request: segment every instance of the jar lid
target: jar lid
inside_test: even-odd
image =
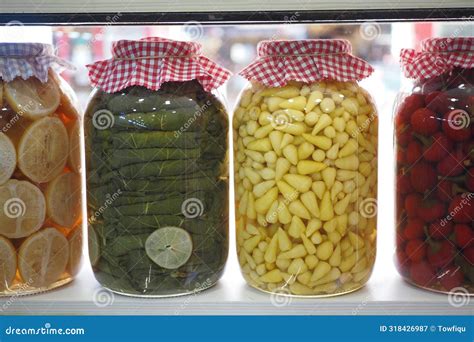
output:
[[[339,81],[357,81],[369,76],[374,71],[369,63],[351,54],[352,47],[349,41],[338,39],[310,39],[306,40],[287,40],[263,41],[258,44],[258,57],[238,74],[251,81],[255,81],[269,87],[278,87],[286,85],[290,81],[299,81],[307,83],[328,79]]]
[[[53,47],[49,44],[35,43],[0,43],[0,79],[6,82],[11,82],[15,77],[20,77],[26,80],[31,77],[35,77],[43,83],[47,82],[50,67],[58,73],[66,69],[73,70],[74,66],[66,61],[54,55]]]
[[[114,42],[112,48],[112,58],[87,65],[89,72],[89,77],[92,85],[106,92],[111,93],[119,91],[130,86],[143,86],[151,90],[158,90],[163,83],[173,81],[186,81],[197,80],[207,92],[219,87],[231,76],[231,72],[201,54],[201,47],[200,43],[179,41],[155,37],[150,37],[139,40],[122,40]]]
[[[400,61],[404,75],[408,78],[417,79],[427,79],[441,75],[449,71],[454,67],[458,67],[467,69],[474,68],[474,37],[457,37],[455,38],[431,38],[423,40],[420,45],[422,51],[417,51],[414,49],[402,49],[400,55]]]

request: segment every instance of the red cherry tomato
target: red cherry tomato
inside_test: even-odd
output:
[[[417,133],[427,136],[431,135],[435,133],[439,130],[440,123],[436,113],[427,108],[420,108],[415,111],[412,115],[410,120],[413,130]]]

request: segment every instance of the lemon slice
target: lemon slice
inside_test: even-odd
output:
[[[68,128],[69,138],[69,150],[68,165],[75,173],[80,173],[81,165],[81,152],[80,148],[81,144],[80,135],[80,119],[74,121],[74,123]]]
[[[69,260],[67,269],[71,275],[76,275],[80,268],[82,258],[83,250],[82,226],[83,225],[78,225],[68,236],[69,246]]]
[[[0,185],[6,182],[12,175],[16,167],[16,151],[14,146],[10,139],[5,134],[0,132]]]
[[[46,117],[32,123],[25,131],[19,143],[18,150],[18,165],[23,174],[35,182],[40,183],[49,182],[61,173],[64,168],[68,158],[69,152],[69,140],[66,128],[60,119],[53,117]]]
[[[58,110],[68,117],[72,119],[76,119],[81,116],[81,112],[77,109],[80,108],[78,99],[75,93],[70,85],[57,73],[50,70],[49,75],[55,82],[58,87],[60,94],[60,102]]]
[[[89,258],[92,266],[96,265],[100,257],[100,251],[99,242],[97,234],[95,230],[92,226],[89,226],[88,233],[88,242]]]
[[[45,193],[48,217],[60,226],[70,228],[76,223],[80,216],[81,212],[81,180],[80,176],[71,172],[60,175],[48,184]]]
[[[60,103],[60,93],[59,88],[54,80],[49,76],[47,83],[43,83],[33,76],[25,80],[17,76],[13,81],[5,83],[4,90],[6,100],[12,109],[23,116],[23,115],[33,120],[36,120],[51,114],[55,112]]]
[[[37,231],[42,225],[45,219],[46,209],[45,199],[40,189],[27,181],[20,181],[11,179],[0,187],[0,234],[10,238],[20,238],[25,237]]]
[[[23,280],[32,286],[37,287],[45,286],[51,284],[60,278],[65,271],[69,258],[69,246],[68,241],[64,235],[54,228],[46,228],[32,235],[24,241],[20,247],[18,257],[18,264],[19,272]]]
[[[0,108],[4,107],[3,106],[3,83],[0,79]]]
[[[2,128],[2,132],[6,134],[10,139],[15,147],[17,147],[22,136],[25,130],[31,125],[32,121],[26,118],[15,113],[12,109],[8,107],[4,107],[2,113],[1,111],[2,121],[0,124]]]
[[[0,290],[4,290],[9,288],[13,282],[15,278],[17,265],[17,259],[15,247],[13,245],[9,240],[1,236],[0,237]]]
[[[182,228],[174,227],[163,227],[152,233],[147,239],[145,243],[146,252],[150,259],[159,266],[166,269],[177,269],[186,263],[192,254],[193,243],[190,234]]]

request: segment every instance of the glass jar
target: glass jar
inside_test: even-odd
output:
[[[251,286],[263,291],[302,296],[329,296],[354,291],[363,286],[371,275],[376,251],[377,149],[378,118],[370,95],[355,82],[324,81],[308,83],[292,81],[282,87],[267,87],[253,82],[241,94],[233,119],[235,167],[235,202],[238,258],[244,278]]]
[[[25,79],[19,76],[10,81],[0,81],[0,260],[0,295],[27,294],[46,291],[70,282],[79,269],[82,253],[82,215],[81,206],[82,198],[81,135],[80,131],[82,119],[72,89],[51,69],[46,81],[41,80],[34,76]]]
[[[225,108],[218,98],[205,90],[198,81],[166,82],[156,91],[139,86],[131,86],[113,94],[95,90],[86,111],[85,121],[89,239],[89,253],[96,279],[105,287],[117,293],[139,296],[172,296],[193,293],[213,286],[222,275],[228,252],[228,119]]]
[[[474,69],[470,68],[453,67],[437,76],[415,82],[408,92],[401,93],[395,111],[396,188],[396,265],[403,278],[410,283],[422,288],[438,292],[460,291],[465,294],[474,294],[474,218]],[[420,58],[424,58],[429,52],[425,50]]]

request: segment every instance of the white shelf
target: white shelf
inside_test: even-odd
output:
[[[343,296],[317,299],[307,299],[283,297],[278,298],[279,305],[274,305],[272,296],[248,287],[235,267],[235,260],[231,260],[222,279],[215,287],[194,295],[170,298],[151,299],[127,297],[111,293],[101,288],[94,278],[90,269],[84,268],[74,282],[60,289],[33,296],[24,296],[2,299],[0,303],[4,306],[3,314],[50,315],[92,315],[205,315],[259,315],[263,314],[278,315],[450,315],[472,315],[474,311],[474,300],[465,298],[466,304],[458,308],[451,305],[448,296],[421,290],[406,283],[393,270],[381,272],[381,268],[389,266],[384,262],[377,263],[374,273],[367,286],[356,292]]]

